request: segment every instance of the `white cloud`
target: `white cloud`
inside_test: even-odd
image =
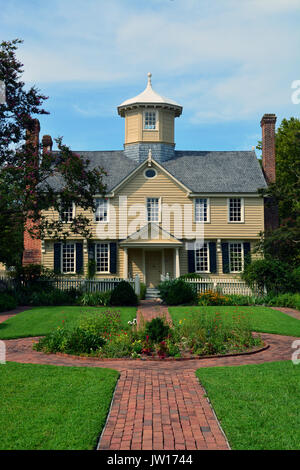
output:
[[[54,0],[50,2],[36,1],[31,4],[15,0],[8,3],[4,8],[1,25],[4,32],[10,29],[26,40],[20,51],[20,56],[25,64],[25,79],[36,83],[42,88],[43,82],[87,82],[102,85],[137,84],[136,95],[146,83],[146,73],[152,70],[154,87],[157,91],[178,101],[190,112],[192,122],[217,121],[247,118],[259,112],[289,105],[291,82],[300,78],[299,64],[299,27],[295,20],[300,10],[300,0],[220,0],[213,2],[206,0],[187,0],[183,1],[149,0],[145,6],[144,2],[117,0]],[[92,110],[80,107],[77,112],[90,114]]]

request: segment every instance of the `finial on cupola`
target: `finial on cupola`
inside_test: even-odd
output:
[[[152,73],[148,72],[147,76],[148,74],[148,87],[152,87],[152,83],[151,79],[152,77]]]

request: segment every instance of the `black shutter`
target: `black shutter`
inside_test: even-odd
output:
[[[195,273],[195,250],[188,250],[188,272],[191,273]]]
[[[117,272],[117,245],[114,241],[113,243],[110,243],[110,273],[112,274],[116,274]]]
[[[56,273],[60,273],[61,271],[61,243],[54,243],[54,270]]]
[[[83,273],[83,244],[81,243],[76,243],[76,273],[81,274]]]
[[[209,247],[210,265],[210,272],[212,273],[216,273],[217,271],[217,267],[216,248],[216,243],[214,242],[209,242]]]
[[[222,256],[223,268],[223,272],[224,274],[229,273],[229,244],[227,243],[223,243],[221,244],[222,248]]]
[[[250,242],[244,242],[244,267],[251,263],[251,251]]]

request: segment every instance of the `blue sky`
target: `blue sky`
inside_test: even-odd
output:
[[[45,105],[51,114],[41,118],[41,133],[64,137],[64,142],[75,150],[113,150],[122,148],[124,139],[124,120],[118,116],[116,108],[121,102],[138,94],[145,88],[149,70],[152,74],[153,90],[180,103],[183,107],[183,114],[176,122],[176,149],[219,150],[247,150],[256,145],[261,136],[260,119],[264,113],[277,113],[279,125],[283,117],[300,116],[300,106],[292,103],[292,82],[300,79],[300,0],[83,0],[0,0],[0,23],[1,39],[6,40],[18,37],[25,41],[17,54],[24,64],[24,80],[29,84],[34,84],[50,98]]]

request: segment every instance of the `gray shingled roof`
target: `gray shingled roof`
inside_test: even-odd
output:
[[[266,188],[267,186],[260,166],[254,151],[175,151],[175,155],[173,159],[160,164],[171,174],[186,186],[192,191],[198,193],[256,193],[258,188]],[[110,191],[131,173],[140,164],[126,157],[123,151],[77,151],[75,152],[90,160],[90,168],[102,167],[107,173],[103,181],[107,186],[107,190]],[[57,178],[51,178],[51,185],[58,189],[61,181]]]
[[[260,166],[254,151],[175,151],[175,158],[164,163],[163,165],[169,172],[186,186],[194,192],[205,193],[228,193],[232,192],[241,193],[239,192],[248,193],[256,192],[258,188],[266,188],[267,186]]]

